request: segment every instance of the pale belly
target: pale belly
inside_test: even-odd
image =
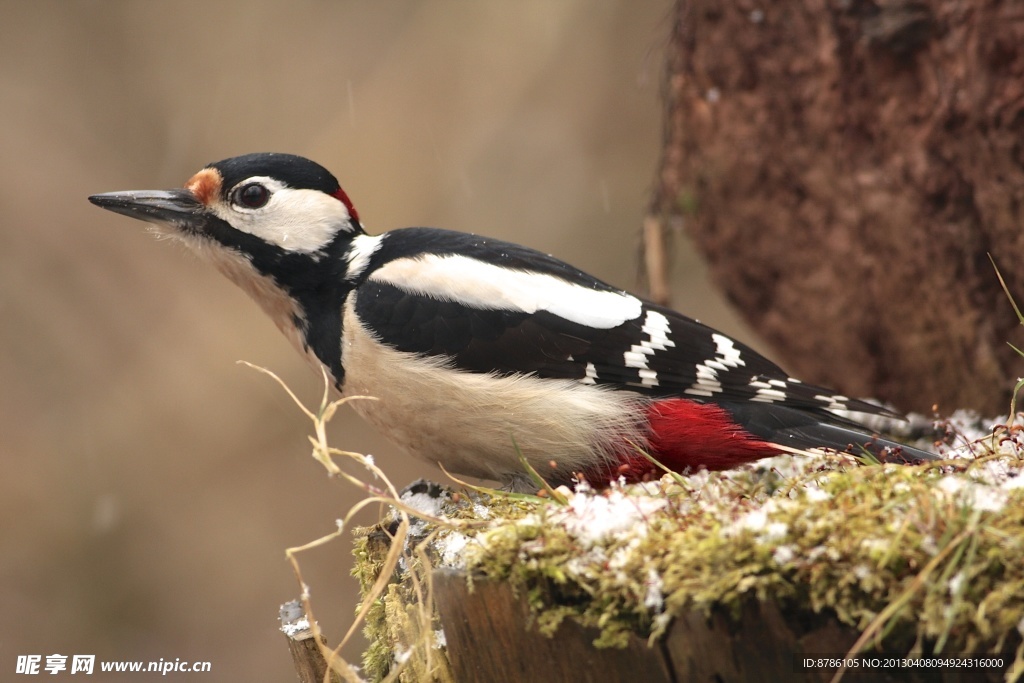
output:
[[[342,362],[346,372],[342,395],[374,396],[376,401],[352,401],[351,406],[392,441],[412,455],[444,466],[449,472],[506,482],[522,477],[526,472],[519,459],[520,452],[541,475],[567,481],[573,472],[585,470],[611,460],[628,441],[643,446],[645,441],[638,422],[644,400],[635,394],[610,391],[571,380],[541,380],[532,376],[501,377],[452,370],[437,359],[420,357],[381,345],[360,324],[351,311],[351,296],[343,320]]]

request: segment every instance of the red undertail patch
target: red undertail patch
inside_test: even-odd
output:
[[[655,402],[648,408],[649,432],[648,453],[666,467],[676,472],[696,471],[702,468],[715,471],[727,469],[781,453],[774,445],[759,439],[735,423],[727,411],[715,404],[704,404],[684,399],[668,399]],[[589,476],[596,476],[596,483],[604,483],[622,477],[631,482],[660,477],[663,473],[636,451],[635,447],[627,446],[616,465]]]
[[[760,440],[735,423],[727,411],[715,404],[704,404],[682,399],[671,399],[653,403],[648,411],[651,455],[670,468],[676,470],[705,468],[709,470],[723,470],[780,453],[773,444]]]

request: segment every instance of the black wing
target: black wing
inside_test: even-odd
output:
[[[373,271],[395,259],[448,254],[470,257],[489,265],[555,277],[576,286],[621,297],[633,297],[553,257],[514,244],[455,232],[418,228],[390,232],[358,288],[356,311],[360,319],[386,344],[403,351],[448,358],[455,367],[473,372],[532,373],[540,377],[574,379],[588,383],[614,385],[655,396],[680,396],[711,402],[755,401],[818,411],[826,408],[890,414],[885,408],[839,396],[828,390],[791,379],[781,368],[749,347],[673,310],[641,300],[637,315],[611,328],[592,327],[545,310],[488,309],[449,297],[414,290],[402,282],[374,279]],[[478,275],[457,273],[452,277],[466,278]]]

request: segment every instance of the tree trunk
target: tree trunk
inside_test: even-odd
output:
[[[778,3],[679,0],[676,5],[665,83],[665,141],[651,215],[664,225],[681,217],[712,267],[713,277],[748,320],[776,350],[782,365],[799,378],[837,388],[851,395],[880,397],[907,411],[973,407],[993,415],[1006,410],[1009,393],[1024,363],[1006,343],[1022,344],[1017,320],[989,260],[990,253],[1019,304],[1024,298],[1024,5],[994,0],[945,0],[891,2],[806,0]]]

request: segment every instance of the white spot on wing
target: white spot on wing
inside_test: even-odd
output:
[[[735,346],[733,341],[729,338],[719,333],[713,333],[712,338],[716,344],[716,355],[718,360],[729,367],[738,367],[745,364],[741,357],[740,352]]]
[[[696,382],[689,388],[683,391],[685,393],[695,395],[710,397],[715,393],[719,393],[723,392],[723,387],[718,379],[716,370],[704,364],[698,364],[695,366],[696,376]]]
[[[785,392],[775,389],[767,388],[759,388],[751,399],[753,401],[773,403],[787,400]]]
[[[638,373],[641,379],[641,384],[645,386],[657,386],[658,382],[657,375],[655,371],[648,369],[640,369]]]
[[[849,409],[846,403],[849,400],[848,397],[841,395],[826,395],[821,394],[813,396],[815,399],[824,403],[826,409],[834,411],[840,411]]]
[[[750,400],[760,402],[769,403],[784,402],[788,398],[785,390],[789,385],[789,381],[783,380],[766,378],[762,375],[753,377],[749,382],[748,386],[756,390],[754,395]]]
[[[580,380],[582,384],[589,384],[591,385],[596,384],[597,376],[596,368],[593,363],[587,363],[585,371],[585,377]]]
[[[487,310],[505,309],[533,313],[543,310],[576,323],[600,329],[610,329],[639,316],[642,309],[640,299],[624,293],[595,290],[566,281],[556,276],[506,268],[465,256],[427,254],[422,256],[397,259],[374,271],[369,278],[375,281],[386,282],[406,290]]]
[[[624,363],[626,367],[643,369],[647,368],[645,353],[644,347],[633,345],[630,351],[624,352]]]
[[[663,351],[670,347],[674,347],[675,343],[669,339],[670,327],[668,319],[662,314],[653,310],[647,310],[641,332],[649,338],[642,339],[639,345],[633,345],[630,350],[624,353],[624,362],[627,367],[638,369],[641,380],[641,386],[650,387],[659,385],[657,373],[649,368],[647,361],[647,356],[652,356],[657,351]]]
[[[674,347],[675,343],[668,338],[670,333],[670,325],[668,319],[662,314],[653,310],[648,310],[642,330],[643,333],[648,335],[650,340],[644,344],[655,350],[665,350],[669,347]]]
[[[695,365],[696,381],[692,386],[683,391],[688,394],[709,397],[716,393],[723,393],[723,387],[718,377],[718,371],[726,371],[746,364],[740,357],[740,352],[735,346],[732,340],[718,333],[713,333],[712,338],[716,345],[716,354],[714,358]]]

